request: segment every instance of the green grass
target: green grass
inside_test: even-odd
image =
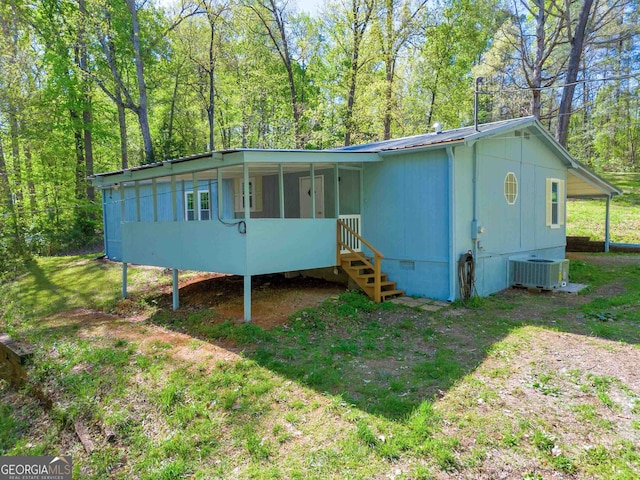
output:
[[[612,242],[640,244],[640,173],[604,173],[604,178],[622,190],[624,195],[615,197],[611,203],[610,216],[610,223],[611,227],[610,236]],[[604,240],[605,211],[606,207],[605,200],[569,200],[567,204],[567,236],[588,236],[595,240]]]
[[[432,313],[386,304],[377,305],[356,292],[348,292],[317,307],[295,313],[285,325],[269,330],[221,318],[213,309],[174,312],[146,306],[146,322],[113,321],[129,334],[116,336],[107,326],[85,324],[64,312],[48,319],[44,316],[73,308],[118,309],[120,271],[116,265],[94,263],[85,257],[42,259],[14,284],[2,286],[0,327],[38,347],[28,370],[32,386],[19,393],[0,383],[0,454],[17,455],[70,453],[82,478],[217,478],[232,475],[241,478],[365,478],[390,475],[397,478],[482,477],[498,451],[500,460],[512,458],[511,468],[529,465],[516,478],[544,478],[565,475],[602,477],[620,471],[619,478],[631,478],[640,471],[639,451],[618,431],[639,431],[640,402],[635,385],[626,385],[614,375],[597,374],[585,369],[560,370],[551,351],[531,364],[516,362],[531,353],[536,337],[553,331],[582,336],[586,347],[600,338],[616,340],[602,344],[613,350],[638,343],[640,269],[632,265],[604,267],[587,261],[571,263],[572,280],[588,282],[594,287],[574,305],[566,305],[564,297],[513,292]],[[152,271],[131,269],[131,288],[136,302],[145,305],[145,284],[167,280]],[[73,423],[82,418],[101,447],[89,457],[74,438]],[[54,408],[47,413],[31,395],[35,384],[54,400]],[[180,348],[168,337],[156,337],[164,328],[187,336]],[[108,445],[100,435],[104,425],[116,432],[117,442]],[[595,295],[596,288],[616,284],[615,294]],[[581,435],[602,442],[586,448]],[[526,382],[508,383],[526,369]]]
[[[13,406],[0,404],[0,432],[3,432],[0,436],[0,455],[5,455],[17,442],[21,435],[21,431],[26,425],[28,422],[17,420]]]

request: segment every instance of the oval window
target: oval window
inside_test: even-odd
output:
[[[516,175],[512,172],[508,172],[505,178],[504,183],[504,195],[506,200],[508,204],[512,205],[516,202],[518,194],[518,183]]]

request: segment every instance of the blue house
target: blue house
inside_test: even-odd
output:
[[[251,276],[262,274],[341,266],[374,300],[381,301],[402,293],[451,301],[461,297],[457,263],[462,255],[474,262],[474,287],[481,296],[509,287],[509,258],[531,256],[548,259],[564,259],[566,198],[603,197],[608,200],[621,192],[573,159],[534,117],[528,117],[380,142],[321,151],[243,149],[206,153],[94,176],[91,181],[102,190],[106,257],[123,262],[123,291],[126,295],[127,263],[159,266],[174,269],[174,308],[178,307],[177,272],[183,269],[244,275],[245,282],[245,320],[251,317]]]

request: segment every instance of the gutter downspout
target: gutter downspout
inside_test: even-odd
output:
[[[455,190],[454,167],[454,157],[452,147],[447,147],[446,150],[448,162],[449,190],[448,200],[449,220],[449,296],[447,300],[452,303],[456,298],[456,264],[455,251],[456,247],[455,240]]]

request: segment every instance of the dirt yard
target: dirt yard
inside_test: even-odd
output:
[[[347,289],[344,285],[311,278],[299,277],[288,279],[281,274],[258,275],[252,278],[252,323],[267,328],[283,324],[292,313],[306,308],[315,307],[330,297],[340,294]],[[180,308],[184,310],[198,310],[204,308],[212,308],[223,318],[243,320],[243,278],[239,276],[214,274],[194,278],[180,284]],[[160,306],[171,306],[172,297],[169,290],[158,298]]]

